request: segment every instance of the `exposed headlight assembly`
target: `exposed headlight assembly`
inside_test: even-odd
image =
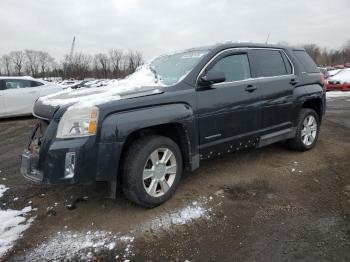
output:
[[[98,107],[95,106],[91,107],[83,107],[81,108],[73,106],[66,111],[61,119],[59,123],[56,138],[70,138],[90,136],[95,135],[97,130],[97,126],[99,111]]]

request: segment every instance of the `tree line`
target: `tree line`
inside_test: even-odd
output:
[[[315,44],[308,44],[303,46],[310,56],[313,58],[317,65],[323,66],[327,66],[342,65],[346,63],[350,63],[350,38],[342,47],[337,50],[330,50],[326,48],[323,48]]]
[[[103,78],[122,78],[134,72],[143,62],[143,57],[141,53],[137,51],[126,51],[118,49],[111,49],[106,53],[98,53],[94,55],[86,54],[81,52],[71,55],[65,55],[62,61],[58,62],[47,52],[34,50],[14,51],[4,55],[0,59],[0,75],[7,76],[28,76],[45,78],[50,77],[61,77],[64,79],[68,79]]]
[[[34,50],[14,51],[4,55],[0,59],[0,75],[15,76],[20,76],[27,75],[44,78],[49,77],[61,77],[64,79],[106,78],[122,78],[134,72],[143,62],[143,57],[141,53],[137,51],[126,51],[119,49],[111,49],[105,53],[98,53],[94,55],[79,52],[72,55],[65,55],[62,61],[58,62],[47,52]],[[350,39],[342,47],[336,50],[332,49],[323,48],[316,44],[310,44],[302,45],[305,49],[318,65],[323,66],[329,66],[341,64],[350,63]],[[288,45],[286,42],[282,44]]]

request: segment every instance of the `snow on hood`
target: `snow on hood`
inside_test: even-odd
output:
[[[332,76],[327,79],[333,81],[338,81],[342,83],[343,83],[345,82],[350,83],[350,68],[346,68],[348,69],[343,69],[338,72],[338,73],[333,76]]]
[[[74,107],[88,107],[112,101],[121,99],[121,94],[127,92],[140,90],[144,87],[154,87],[153,93],[162,93],[157,87],[165,86],[163,83],[157,80],[147,64],[138,68],[136,72],[124,79],[115,81],[104,87],[73,89],[69,88],[63,91],[39,98],[39,100],[42,104],[54,106],[74,104]]]

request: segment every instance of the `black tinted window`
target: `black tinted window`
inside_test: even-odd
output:
[[[44,85],[43,83],[35,81],[30,81],[31,83],[31,87],[35,87],[39,86]]]
[[[255,57],[255,61],[257,68],[258,77],[268,77],[275,76],[286,75],[288,74],[286,68],[286,67],[281,54],[280,51],[276,50],[270,50],[263,49],[259,50],[253,50],[252,53],[253,51]]]
[[[15,79],[6,79],[5,82],[5,89],[13,89],[22,88],[31,87],[31,84],[29,80]]]
[[[211,70],[224,72],[225,76],[227,82],[237,81],[247,79],[251,77],[250,70],[250,68],[248,58],[246,54],[240,54],[236,55],[233,55],[225,57],[220,60],[213,66]]]
[[[294,51],[294,53],[298,60],[302,65],[305,72],[310,73],[314,73],[319,72],[317,66],[310,56],[308,55],[306,51]]]

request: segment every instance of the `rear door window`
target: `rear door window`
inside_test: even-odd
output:
[[[286,66],[280,51],[279,50],[259,49],[255,49],[257,50],[252,50],[252,53],[255,59],[254,59],[257,71],[257,76],[260,77],[271,77],[276,76],[287,75],[289,74],[287,70]]]
[[[5,89],[13,89],[24,88],[31,87],[31,84],[29,80],[17,79],[6,79],[5,81],[4,79],[5,85]]]
[[[247,54],[237,54],[233,55],[227,56],[218,61],[210,70],[223,72],[225,75],[226,81],[224,82],[230,82],[243,80],[251,78],[251,76],[249,62]]]
[[[320,72],[312,58],[308,55],[306,51],[302,50],[294,50],[293,52],[298,60],[302,65],[305,72],[308,73],[316,73]]]

